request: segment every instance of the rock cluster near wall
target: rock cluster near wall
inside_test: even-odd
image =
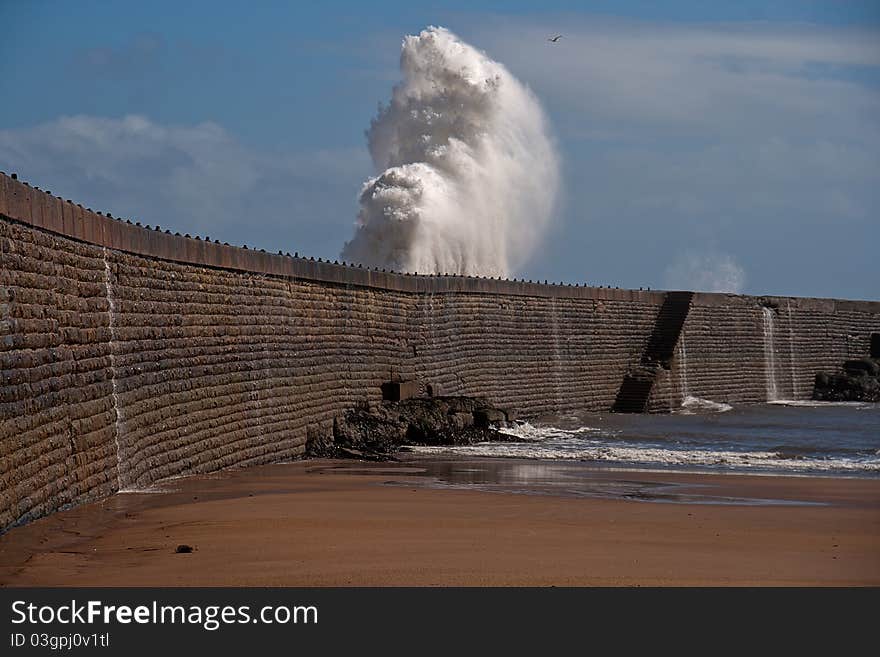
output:
[[[813,393],[813,400],[832,401],[880,402],[880,333],[874,333],[872,336],[871,353],[866,357],[844,361],[840,372],[820,372],[816,375]]]
[[[174,476],[295,458],[302,455],[308,438],[331,433],[334,419],[359,402],[379,402],[381,383],[394,376],[431,382],[446,395],[482,396],[523,416],[610,410],[626,374],[639,365],[665,297],[662,293],[459,277],[408,276],[242,249],[145,228],[92,212],[0,175],[0,530],[64,507]],[[687,395],[731,403],[764,401],[772,396],[808,399],[815,373],[866,352],[870,333],[880,328],[880,303],[696,294],[672,360],[653,385],[649,410],[675,409]]]

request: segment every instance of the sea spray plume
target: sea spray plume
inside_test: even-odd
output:
[[[741,293],[747,278],[744,269],[729,255],[710,250],[706,252],[689,251],[681,254],[665,271],[664,284],[669,289],[695,290],[700,291]]]
[[[401,271],[496,276],[507,276],[527,259],[539,243],[553,212],[559,182],[559,163],[542,109],[534,95],[504,68],[445,29],[432,26],[416,36],[404,37],[400,63],[403,80],[394,88],[390,106],[381,107],[367,134],[370,152],[379,175],[363,184],[355,236],[342,250],[342,259]]]

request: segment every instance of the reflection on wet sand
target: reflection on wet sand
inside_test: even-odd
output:
[[[321,469],[325,473],[373,475],[416,475],[385,481],[386,485],[411,486],[416,485],[431,488],[469,489],[490,492],[631,500],[635,501],[698,504],[770,505],[815,505],[823,502],[792,499],[783,499],[719,494],[718,485],[689,483],[652,479],[647,471],[644,477],[633,478],[638,472],[594,468],[583,463],[530,461],[485,458],[466,460],[426,459],[417,460],[418,468],[411,460],[398,466],[368,467],[338,465]]]

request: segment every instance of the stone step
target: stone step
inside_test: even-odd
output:
[[[612,410],[616,412],[640,413],[645,411],[659,370],[658,366],[668,368],[672,359],[683,327],[690,309],[693,293],[689,292],[668,292],[655,320],[655,324],[645,349],[640,360],[641,366],[647,366],[637,375],[629,374],[625,376],[617,395]]]

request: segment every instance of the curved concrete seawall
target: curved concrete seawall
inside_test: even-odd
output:
[[[611,409],[626,375],[641,365],[667,294],[462,277],[401,275],[245,249],[169,233],[100,215],[0,174],[0,517],[1,529],[71,505],[169,477],[294,458],[302,454],[309,433],[329,433],[334,417],[359,400],[379,401],[381,383],[393,375],[430,382],[447,394],[484,395],[525,415]],[[880,331],[880,302],[695,294],[673,344],[675,357],[661,370],[646,402],[650,411],[677,407],[687,395],[734,403],[765,401],[772,389],[780,398],[808,398],[815,372],[867,353],[870,331]]]

